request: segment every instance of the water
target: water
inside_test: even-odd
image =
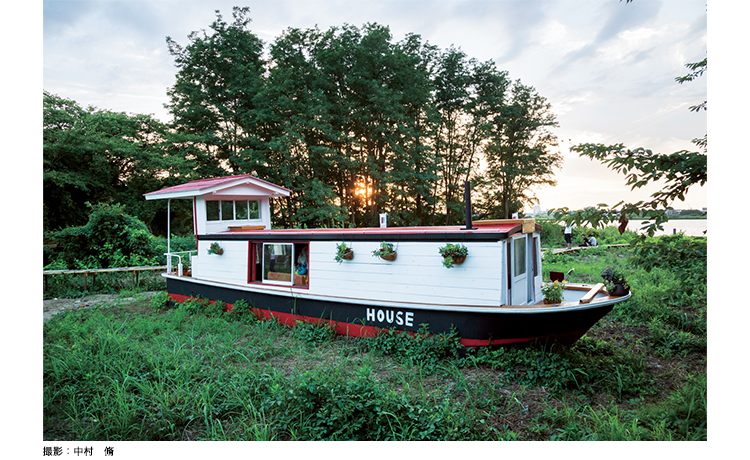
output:
[[[677,233],[682,231],[687,236],[707,236],[707,233],[703,232],[707,230],[707,219],[678,219],[674,220],[670,220],[662,225],[664,229],[663,231],[657,231],[654,235],[672,235],[675,229]],[[640,229],[644,221],[642,220],[632,220],[628,223],[627,230],[636,231],[640,233]]]

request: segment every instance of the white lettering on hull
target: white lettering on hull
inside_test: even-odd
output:
[[[412,327],[414,323],[414,316],[413,312],[406,312],[398,310],[396,311],[371,308],[366,308],[366,318],[368,322],[374,322],[390,324],[394,324],[400,326]]]

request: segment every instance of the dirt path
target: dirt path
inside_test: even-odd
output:
[[[123,297],[118,294],[114,294],[108,295],[104,294],[85,296],[78,299],[56,299],[44,300],[43,313],[43,321],[46,322],[55,315],[67,311],[76,310],[113,302],[127,302],[148,300],[158,292],[145,292],[138,294],[138,297]]]

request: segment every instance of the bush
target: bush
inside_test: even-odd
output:
[[[645,239],[635,246],[633,253],[633,262],[648,271],[656,267],[669,269],[676,272],[690,272],[705,266],[707,261],[707,242],[706,238],[687,237],[681,234],[654,237]]]
[[[316,322],[309,322],[297,321],[294,328],[294,335],[299,339],[308,345],[314,347],[334,340],[336,336],[336,325],[323,320]]]
[[[169,307],[169,294],[165,291],[161,291],[154,296],[151,300],[151,306],[153,311],[158,312],[166,311]]]
[[[67,269],[102,268],[153,265],[158,265],[158,254],[155,240],[144,223],[136,218],[125,213],[121,205],[96,204],[92,206],[87,224],[80,227],[71,227],[47,234],[46,239],[58,247],[49,250],[46,255],[58,269],[63,263]]]
[[[253,323],[259,321],[260,317],[256,309],[252,307],[249,303],[244,300],[238,300],[234,302],[233,307],[228,318],[247,324]]]
[[[375,337],[364,338],[362,343],[365,350],[379,352],[384,355],[396,357],[397,359],[415,362],[428,369],[433,368],[444,358],[458,358],[464,347],[460,343],[454,330],[449,333],[431,335],[427,324],[422,324],[418,332],[414,333],[399,331],[392,329],[380,329]]]

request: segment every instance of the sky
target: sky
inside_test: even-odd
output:
[[[152,114],[165,122],[171,117],[164,107],[177,70],[165,44],[167,36],[186,46],[190,32],[209,28],[217,9],[230,22],[232,6],[250,6],[251,30],[268,46],[288,28],[328,28],[349,24],[360,27],[370,21],[389,26],[395,42],[412,33],[442,49],[454,46],[480,61],[493,60],[499,69],[508,71],[510,78],[532,86],[551,103],[560,127],[553,129],[560,140],[558,147],[565,159],[563,168],[555,173],[557,185],[536,190],[541,210],[560,207],[576,209],[601,203],[613,205],[622,200],[636,201],[647,198],[658,186],[631,192],[622,175],[568,150],[571,145],[590,142],[647,148],[662,153],[696,149],[690,141],[707,133],[707,114],[690,112],[689,107],[707,99],[707,75],[693,82],[680,85],[674,79],[688,72],[684,64],[702,60],[707,54],[707,8],[706,1],[678,0],[621,2],[616,0],[551,0],[547,1],[485,0],[447,1],[405,0],[334,1],[326,0],[221,1],[217,0],[95,1],[45,0],[43,4],[43,89],[86,106],[123,112]],[[706,189],[693,187],[683,203],[675,203],[675,208],[696,209],[707,207]]]

